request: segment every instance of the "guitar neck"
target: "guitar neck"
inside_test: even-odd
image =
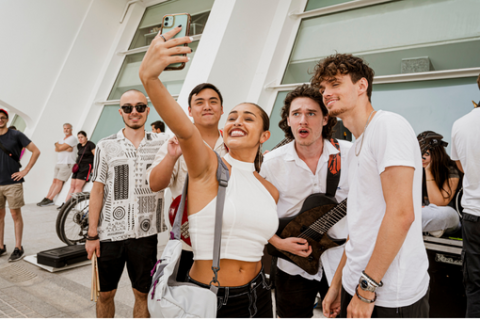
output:
[[[326,233],[329,229],[344,217],[346,216],[347,210],[347,199],[344,200],[320,218],[307,228],[308,229],[301,234],[308,233],[308,230],[312,230],[318,233],[322,234]]]

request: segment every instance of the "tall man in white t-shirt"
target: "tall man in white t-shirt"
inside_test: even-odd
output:
[[[429,311],[428,296],[429,288],[428,261],[422,237],[421,212],[421,189],[422,173],[421,152],[413,129],[404,118],[394,113],[374,110],[371,104],[372,85],[374,72],[362,59],[348,54],[336,54],[319,61],[311,84],[319,88],[330,115],[340,117],[345,125],[357,138],[349,153],[349,189],[347,215],[349,238],[342,258],[328,293],[323,302],[323,313],[331,318],[339,313],[341,317],[428,317]]]
[[[463,195],[461,203],[463,207],[462,223],[463,229],[463,258],[464,278],[467,300],[467,308],[466,317],[480,318],[480,150],[479,146],[480,128],[480,101],[475,109],[455,122],[452,129],[452,159],[456,161],[458,168],[465,174],[463,180]],[[480,90],[480,74],[477,81]]]
[[[272,183],[279,190],[279,200],[277,206],[277,212],[280,218],[286,218],[295,216],[299,213],[306,198],[312,194],[319,193],[327,193],[327,176],[330,157],[336,157],[340,154],[341,164],[340,177],[337,187],[333,186],[336,200],[340,202],[346,198],[348,193],[348,169],[347,156],[352,144],[342,140],[338,141],[340,148],[340,152],[331,142],[332,130],[337,122],[336,118],[329,118],[327,110],[322,100],[322,96],[316,89],[306,85],[301,85],[287,95],[281,114],[282,119],[279,125],[285,133],[286,138],[295,140],[270,152],[266,155],[259,174]],[[328,290],[328,284],[324,270],[335,270],[339,262],[341,254],[340,250],[340,257],[330,256],[326,253],[322,256],[323,266],[321,262],[317,273],[313,275],[308,273],[296,265],[279,257],[275,274],[275,293],[277,315],[282,318],[303,318],[312,317],[316,297],[319,292],[323,299]],[[307,257],[311,254],[312,249],[304,238],[292,237],[283,239],[275,235],[268,241],[280,250],[289,252],[302,257]],[[327,232],[332,239],[346,239],[348,234],[346,227],[346,220],[344,217]]]
[[[47,195],[41,202],[37,203],[38,206],[47,206],[54,205],[54,198],[62,189],[64,182],[68,180],[72,173],[72,168],[76,160],[76,153],[78,141],[76,137],[72,133],[73,126],[66,122],[63,126],[65,137],[56,142],[55,143],[55,152],[57,152],[57,162],[54,169],[54,179]]]

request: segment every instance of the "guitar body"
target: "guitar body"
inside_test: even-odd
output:
[[[308,234],[301,237],[306,239],[312,248],[312,252],[310,256],[306,258],[295,255],[288,252],[278,250],[272,244],[267,244],[267,250],[270,255],[275,256],[293,262],[308,273],[313,275],[318,273],[320,256],[325,251],[330,248],[338,246],[337,243],[328,237],[327,233],[316,232],[309,227],[338,205],[337,201],[333,198],[326,196],[325,194],[317,193],[309,196],[305,201],[299,214],[293,217],[280,219],[279,228],[276,234],[283,239],[290,237],[298,237],[303,233]]]
[[[189,198],[185,199],[185,209],[183,213],[181,224],[181,238],[184,242],[190,246],[191,246],[191,243],[189,233],[189,223],[187,209],[187,205],[188,199]],[[170,206],[169,213],[169,217],[170,225],[174,226],[173,225],[176,215],[177,215],[181,200],[181,195],[180,195],[175,198]]]

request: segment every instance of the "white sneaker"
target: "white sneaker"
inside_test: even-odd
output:
[[[446,230],[441,230],[437,231],[430,231],[429,233],[431,236],[439,238],[442,237],[445,231]]]

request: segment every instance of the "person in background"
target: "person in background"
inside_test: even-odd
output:
[[[9,258],[9,262],[20,260],[24,255],[24,249],[22,245],[23,227],[23,221],[20,208],[24,206],[23,186],[24,178],[30,171],[38,159],[40,152],[36,145],[20,131],[8,129],[7,126],[9,116],[6,110],[0,108],[0,256],[6,254],[7,249],[4,243],[4,234],[6,210],[5,208],[7,201],[14,222],[15,236],[15,247],[13,252]],[[19,156],[23,147],[33,153],[28,164],[23,170],[20,170]]]
[[[417,136],[423,154],[422,157],[423,175],[422,192],[422,228],[424,232],[428,232],[434,236],[439,237],[445,234],[453,234],[461,228],[460,219],[455,207],[455,198],[461,186],[461,179],[463,175],[457,168],[454,161],[452,161],[446,152],[445,147],[449,144],[442,140],[443,136],[432,131],[425,131]]]
[[[159,120],[152,123],[151,122],[152,132],[157,133],[164,133],[165,131],[165,123]]]
[[[467,302],[467,306],[466,317],[480,318],[480,150],[479,146],[480,128],[480,101],[472,111],[455,122],[452,129],[452,142],[451,157],[456,163],[459,170],[464,173],[463,184],[463,194],[461,203],[463,208],[462,220],[463,256],[464,283],[466,292]],[[480,74],[476,81],[480,90]]]
[[[75,136],[72,135],[72,125],[66,122],[63,126],[65,137],[55,143],[55,152],[57,152],[57,162],[54,171],[54,178],[52,184],[46,197],[36,205],[43,207],[46,206],[54,205],[54,197],[59,194],[62,189],[64,183],[67,181],[71,174],[73,165],[75,164],[75,149],[78,142]]]
[[[68,193],[64,203],[56,209],[61,210],[64,205],[71,197],[73,193],[82,192],[84,185],[89,181],[93,165],[94,158],[95,152],[95,144],[91,141],[88,140],[87,135],[85,131],[79,131],[77,136],[79,143],[77,146],[77,156],[76,163],[78,166],[78,171],[72,174],[71,184],[70,189]]]

